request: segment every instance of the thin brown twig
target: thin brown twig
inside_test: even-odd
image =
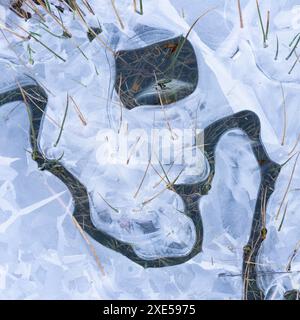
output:
[[[175,179],[170,183],[167,184],[165,188],[164,188],[159,192],[155,195],[149,199],[145,201],[142,202],[143,207],[144,206],[150,202],[152,201],[159,196],[164,192],[167,190],[171,190],[172,189],[174,190],[173,186],[179,178],[183,171],[184,171],[184,167],[179,173]]]
[[[118,133],[120,133],[122,125],[123,119],[123,106],[121,100],[121,91],[122,79],[122,75],[121,73],[120,78],[118,92],[119,101],[120,111],[120,122],[119,126]]]
[[[115,4],[115,0],[111,0],[111,2],[112,6],[117,18],[122,29],[124,29],[124,25],[122,20],[117,9]]]
[[[243,29],[244,27],[243,18],[241,5],[240,0],[237,0],[239,14],[240,22],[240,28]]]
[[[286,269],[287,272],[291,271],[292,263],[296,256],[300,248],[300,241],[299,241],[296,246],[290,258],[289,259]]]
[[[266,225],[266,205],[267,193],[268,189],[266,188],[263,193],[263,198],[261,204],[261,210],[262,220],[262,224],[265,229]]]
[[[300,134],[299,134],[295,144],[291,151],[289,152],[289,156],[290,155],[294,152],[298,145],[300,141]]]
[[[127,166],[129,163],[131,158],[134,153],[137,146],[141,138],[141,136],[139,136],[136,140],[130,151],[128,158],[126,162]]]
[[[148,162],[148,164],[145,171],[141,181],[139,185],[137,190],[134,195],[134,198],[136,198],[142,186],[147,174],[149,168],[151,163],[151,157]]]
[[[164,176],[160,178],[158,182],[157,182],[153,185],[153,189],[154,189],[160,185],[163,180],[164,182],[164,178],[168,178],[167,177],[165,174]],[[169,173],[172,168],[174,164],[173,162],[166,172],[168,175]]]
[[[280,214],[282,207],[287,196],[289,192],[289,191],[292,181],[294,175],[298,160],[300,153],[299,151],[295,161],[291,174],[287,187],[281,202],[276,215],[275,220],[277,220]]]
[[[25,40],[29,40],[29,37],[27,36],[23,36],[19,34],[13,30],[7,27],[1,23],[0,22],[0,27],[1,29],[6,31],[21,39],[22,40],[27,41]]]
[[[286,216],[288,206],[288,202],[287,202],[285,207],[282,219],[280,224],[278,228],[278,232],[280,232],[284,221]]]
[[[86,242],[89,248],[95,259],[96,263],[100,270],[103,276],[107,275],[105,273],[105,272],[104,268],[101,263],[99,258],[94,247],[88,238],[80,225],[74,216],[72,214],[72,220],[75,225],[79,231],[81,235]]]
[[[48,8],[45,4],[43,0],[37,0],[37,1],[43,8],[53,19],[57,24],[61,26],[61,27],[64,31],[66,34],[71,35],[73,35],[70,32],[62,23]]]
[[[283,102],[284,121],[283,126],[283,131],[281,145],[283,146],[285,143],[287,127],[287,117],[286,102],[284,90],[282,83],[280,83],[282,96]]]
[[[84,126],[88,125],[87,124],[87,122],[85,118],[80,110],[80,109],[76,102],[72,96],[69,96],[69,97],[72,101],[78,116]]]

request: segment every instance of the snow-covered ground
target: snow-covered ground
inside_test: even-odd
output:
[[[292,289],[300,290],[300,255],[298,251],[300,236],[299,192],[300,188],[300,164],[295,163],[300,146],[299,135],[300,50],[296,48],[290,58],[286,59],[300,37],[300,4],[298,0],[259,1],[263,24],[266,30],[267,12],[271,11],[268,36],[264,43],[255,1],[240,0],[243,24],[241,29],[237,1],[198,0],[144,0],[143,16],[136,13],[130,0],[116,1],[117,15],[110,0],[89,0],[94,16],[78,1],[84,13],[84,22],[67,9],[61,15],[64,28],[72,34],[71,38],[62,37],[62,25],[39,7],[45,20],[42,24],[36,12],[27,22],[8,9],[9,0],[0,0],[0,67],[9,64],[9,74],[28,73],[47,89],[49,101],[40,135],[40,147],[48,158],[58,158],[63,154],[61,161],[87,188],[92,206],[92,217],[96,226],[117,238],[134,244],[138,255],[149,258],[165,255],[170,239],[178,239],[186,245],[172,254],[181,256],[190,250],[194,240],[192,221],[182,214],[182,203],[180,197],[166,187],[152,166],[143,180],[148,161],[138,161],[139,153],[133,152],[129,162],[118,162],[118,152],[104,152],[103,133],[112,131],[121,135],[128,135],[133,132],[131,147],[143,128],[148,136],[153,128],[166,128],[166,116],[171,128],[180,130],[205,127],[221,117],[246,109],[254,111],[260,118],[262,127],[262,140],[272,160],[282,164],[296,154],[282,169],[273,194],[267,208],[266,225],[268,232],[258,257],[258,279],[267,299],[282,299],[285,292]],[[104,271],[100,267],[90,247],[72,220],[72,197],[64,184],[47,172],[39,171],[29,152],[30,148],[28,134],[29,122],[24,104],[11,103],[0,108],[0,298],[19,299],[226,299],[241,299],[243,288],[242,272],[243,248],[248,239],[260,180],[260,172],[247,138],[239,131],[233,131],[223,136],[216,150],[216,174],[209,194],[201,199],[200,206],[204,230],[203,251],[185,264],[169,267],[144,269],[125,257],[89,239],[96,252]],[[199,81],[196,89],[191,95],[164,108],[143,106],[130,111],[122,107],[117,93],[114,89],[114,58],[111,51],[137,48],[163,40],[166,34],[173,36],[186,35],[194,21],[205,12],[212,9],[198,21],[188,38],[195,50],[199,69]],[[87,39],[85,22],[92,27],[102,27],[102,34],[91,42]],[[138,227],[139,223],[152,221],[159,230],[145,236]],[[205,164],[200,154],[196,159],[198,172],[195,180],[205,177]],[[59,144],[54,148],[64,116],[68,95],[71,101]],[[175,179],[182,170],[181,164],[172,168],[166,165],[170,178]],[[139,33],[143,24],[156,29],[143,38]],[[26,31],[37,35],[29,40],[20,39],[27,36]],[[9,76],[2,72],[0,83],[4,83]],[[185,170],[180,177],[181,182],[189,178]],[[184,169],[193,171],[193,162]],[[142,185],[136,197],[137,188],[143,179]],[[80,117],[76,107],[80,106]]]

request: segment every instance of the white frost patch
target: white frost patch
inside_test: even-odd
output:
[[[98,27],[100,22],[103,32],[92,42],[88,42],[85,26],[66,9],[63,17],[64,25],[72,34],[72,38],[62,38],[62,29],[48,14],[44,17],[51,34],[35,18],[25,22],[7,8],[7,1],[0,1],[0,23],[12,29],[16,23],[26,30],[37,32],[41,38],[60,58],[33,39],[23,41],[6,31],[5,38],[0,34],[0,61],[10,61],[7,79],[15,76],[15,71],[31,74],[48,89],[49,101],[41,132],[40,143],[42,149],[49,158],[58,158],[63,154],[62,163],[86,186],[89,193],[93,220],[96,226],[117,238],[134,244],[137,254],[148,259],[169,254],[170,243],[177,242],[182,246],[170,253],[181,256],[189,252],[195,240],[195,231],[191,220],[182,214],[183,206],[181,199],[173,192],[165,189],[166,185],[156,171],[163,175],[160,165],[150,167],[137,196],[135,194],[147,167],[147,160],[141,165],[134,165],[134,158],[139,158],[140,154],[134,151],[128,164],[116,165],[100,165],[98,159],[105,161],[107,157],[116,157],[116,153],[100,153],[97,137],[100,131],[110,129],[123,134],[141,128],[150,134],[152,127],[167,129],[166,116],[173,129],[203,128],[219,118],[247,108],[257,113],[261,119],[263,143],[273,160],[283,164],[300,146],[295,144],[300,133],[299,120],[300,65],[297,57],[300,53],[297,47],[290,58],[286,59],[296,42],[291,40],[300,32],[297,5],[299,1],[259,1],[264,23],[270,9],[270,25],[268,37],[264,47],[255,1],[241,1],[245,28],[241,29],[235,1],[180,1],[176,0],[144,1],[144,16],[134,13],[131,0],[117,1],[117,8],[124,25],[122,30],[109,0],[88,0],[95,12],[95,17],[86,11],[85,19],[90,26]],[[145,270],[121,255],[90,240],[95,248],[105,271],[102,275],[89,248],[71,219],[72,201],[70,194],[62,183],[48,173],[38,171],[29,153],[28,129],[29,125],[24,104],[13,104],[0,109],[0,265],[0,298],[17,299],[97,299],[101,298],[130,299],[240,299],[242,295],[242,251],[248,239],[260,177],[257,165],[246,138],[236,130],[221,139],[216,152],[216,173],[210,193],[201,199],[200,206],[204,228],[203,252],[184,264],[172,267]],[[214,6],[218,7],[197,23],[189,38],[195,50],[199,67],[199,82],[194,94],[163,109],[144,106],[130,111],[120,107],[121,102],[113,87],[115,74],[113,57],[110,50],[130,49],[153,43],[171,36],[185,35],[197,17]],[[268,299],[282,299],[285,291],[300,288],[300,254],[292,254],[300,241],[299,189],[300,185],[300,164],[296,165],[295,173],[278,219],[276,215],[288,185],[295,157],[283,168],[267,210],[267,236],[259,255],[259,281]],[[138,26],[143,24],[166,31],[150,33],[144,40],[138,36]],[[63,132],[58,146],[54,147],[65,112],[67,95],[72,96]],[[165,166],[171,180],[176,178],[183,166],[170,168],[170,164]],[[200,162],[198,181],[205,178],[205,162],[199,155]],[[147,234],[140,226],[148,223],[152,228]],[[185,169],[194,172],[194,163],[188,162]],[[286,206],[285,218],[278,232]],[[179,179],[188,179],[186,172]],[[30,65],[29,51],[34,64]],[[27,35],[18,28],[18,34]]]

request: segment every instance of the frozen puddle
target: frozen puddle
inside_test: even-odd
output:
[[[264,24],[269,14],[268,38],[263,37],[255,2],[241,1],[244,25],[241,30],[237,7],[227,1],[205,1],[189,5],[175,0],[159,3],[152,1],[145,3],[143,16],[133,12],[132,1],[126,0],[116,5],[122,21],[121,26],[111,5],[104,0],[90,1],[95,17],[83,6],[87,24],[100,34],[88,38],[86,27],[66,8],[61,16],[71,37],[64,37],[62,28],[50,17],[45,14],[45,24],[40,24],[37,15],[25,21],[7,8],[8,1],[0,1],[1,23],[11,29],[17,23],[25,29],[38,33],[43,45],[34,38],[23,42],[9,31],[4,33],[13,46],[0,37],[0,64],[3,77],[0,86],[0,235],[0,297],[22,299],[61,298],[82,299],[104,298],[143,299],[294,299],[299,288],[299,259],[300,223],[298,194],[300,174],[297,164],[299,126],[297,96],[299,89],[298,35],[300,31],[297,1],[264,2],[260,7]],[[197,22],[193,31],[188,30],[197,17],[214,5],[218,7]],[[222,27],[216,36],[214,22]]]

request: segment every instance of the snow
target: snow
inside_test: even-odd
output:
[[[45,22],[51,32],[47,32],[36,16],[26,22],[7,9],[7,1],[0,0],[0,28],[5,25],[26,37],[24,30],[37,32],[41,38],[60,58],[34,40],[24,41],[7,31],[0,34],[0,65],[5,65],[5,76],[0,85],[0,93],[15,75],[30,74],[47,89],[49,101],[44,119],[39,144],[48,158],[59,158],[63,153],[62,164],[87,187],[92,208],[91,214],[95,226],[118,239],[132,243],[138,256],[149,259],[169,255],[182,256],[190,252],[195,240],[195,229],[191,220],[181,213],[183,206],[181,198],[170,190],[165,190],[165,184],[151,166],[136,197],[134,196],[147,168],[148,159],[143,152],[137,153],[135,143],[139,136],[151,137],[153,127],[164,130],[164,137],[176,148],[176,143],[166,125],[166,116],[178,138],[183,129],[204,128],[215,120],[238,111],[248,109],[253,111],[260,117],[262,128],[262,139],[272,160],[282,164],[300,149],[298,145],[290,154],[300,134],[298,93],[300,77],[299,61],[292,72],[288,73],[295,61],[294,55],[287,61],[290,42],[300,30],[298,13],[299,0],[261,1],[260,7],[264,22],[270,9],[270,30],[266,49],[264,46],[255,1],[241,1],[245,27],[241,29],[236,3],[232,1],[208,1],[150,0],[144,1],[144,15],[135,14],[130,0],[115,1],[124,26],[122,30],[109,0],[90,0],[95,16],[84,9],[86,22],[93,27],[101,26],[103,32],[91,42],[87,39],[85,24],[66,9],[62,17],[66,28],[72,33],[72,38],[54,37],[62,34],[62,28],[49,15],[45,15]],[[200,206],[204,230],[203,251],[185,264],[169,267],[144,269],[120,254],[90,240],[104,269],[102,273],[89,246],[72,220],[72,199],[67,187],[50,173],[39,171],[26,150],[30,150],[28,135],[29,122],[24,104],[12,103],[0,108],[0,298],[21,299],[241,299],[243,287],[242,276],[243,246],[247,243],[260,180],[259,169],[245,135],[236,130],[223,136],[216,150],[216,174],[209,194],[201,199]],[[144,106],[129,110],[120,107],[120,99],[114,88],[114,59],[110,50],[134,49],[172,37],[186,34],[194,21],[204,12],[216,7],[198,22],[188,38],[195,50],[199,69],[199,80],[196,90],[184,99],[162,108]],[[267,235],[259,254],[259,283],[268,299],[282,299],[285,291],[300,288],[300,255],[296,255],[291,265],[291,272],[286,272],[287,265],[300,239],[299,191],[300,165],[297,166],[286,198],[278,220],[276,215],[288,184],[296,156],[282,168],[273,196],[267,207]],[[187,159],[187,163],[171,166],[167,159],[162,160],[172,182],[183,169],[178,182],[193,180],[200,181],[207,176],[207,165],[200,151],[195,157]],[[120,139],[127,136],[131,150],[124,158],[118,149],[106,144],[105,135]],[[62,135],[58,145],[54,147],[64,115],[68,96],[72,97]],[[151,232],[146,233],[138,226],[151,222],[154,227]],[[142,24],[155,29],[140,35]],[[284,124],[284,109],[286,109],[287,127],[283,146]],[[170,252],[170,244],[175,241],[183,245]],[[282,228],[278,230],[286,205],[286,215]],[[144,146],[157,147],[149,138]],[[86,125],[75,110],[79,106]],[[280,50],[275,61],[277,36]],[[31,49],[34,64],[30,64],[29,55]],[[160,165],[156,162],[155,167],[161,173]],[[192,148],[192,140],[185,147]],[[109,207],[110,203],[117,211]]]

